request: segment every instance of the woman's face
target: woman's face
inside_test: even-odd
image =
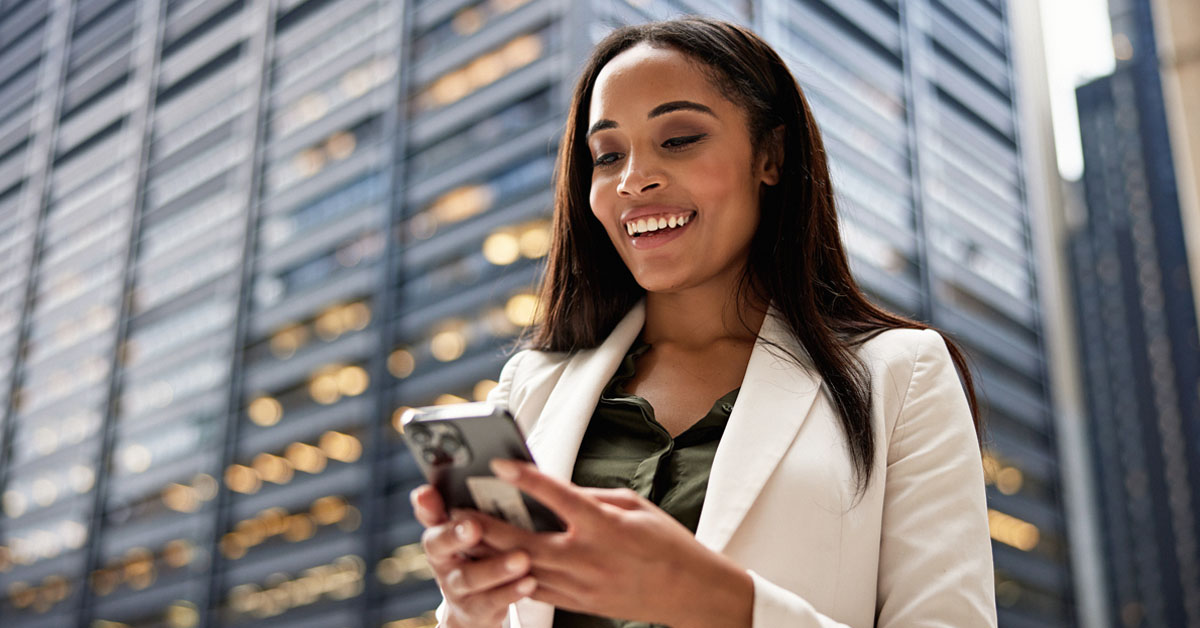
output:
[[[622,259],[640,285],[650,292],[672,292],[718,282],[734,282],[748,258],[750,243],[759,221],[760,188],[778,182],[778,168],[767,156],[756,156],[743,110],[720,93],[697,62],[675,50],[639,44],[615,56],[598,74],[590,104],[587,142],[593,162],[590,196],[591,210],[604,227]]]

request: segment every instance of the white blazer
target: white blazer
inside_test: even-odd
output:
[[[864,494],[856,495],[846,442],[828,393],[821,394],[822,378],[766,345],[764,339],[806,356],[779,319],[769,314],[763,323],[738,396],[716,454],[695,538],[706,546],[729,557],[749,571],[754,582],[753,627],[987,627],[996,625],[992,562],[981,457],[967,402],[945,343],[938,333],[927,330],[888,330],[858,348],[872,379],[872,422],[877,450],[871,483]],[[599,347],[571,354],[523,351],[511,357],[489,399],[510,407],[541,470],[569,481],[584,432],[602,391],[644,325],[644,303],[637,304]],[[513,628],[551,628],[554,607],[527,599],[510,606],[508,624]]]

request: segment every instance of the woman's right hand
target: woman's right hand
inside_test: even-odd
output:
[[[426,557],[445,598],[447,610],[444,628],[472,628],[500,626],[510,604],[530,595],[536,587],[536,582],[530,574],[530,557],[521,550],[502,553],[491,551],[481,543],[481,530],[478,523],[467,519],[455,520],[448,516],[439,494],[429,485],[423,485],[413,491],[410,496],[416,518],[425,528],[421,541]]]

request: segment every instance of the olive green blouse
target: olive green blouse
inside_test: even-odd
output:
[[[673,439],[665,428],[655,420],[654,409],[645,399],[624,391],[623,384],[634,376],[636,360],[650,348],[639,336],[625,356],[616,373],[604,389],[581,443],[571,479],[577,485],[604,488],[630,487],[657,505],[695,533],[706,492],[711,465],[739,390],[735,389],[717,400],[705,416]],[[650,628],[646,623],[604,618],[558,609],[555,615],[553,628]]]

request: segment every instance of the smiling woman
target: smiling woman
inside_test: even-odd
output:
[[[553,238],[540,294],[544,314],[522,351],[509,360],[488,400],[511,408],[539,467],[495,462],[494,473],[553,509],[566,525],[566,532],[530,533],[474,511],[446,513],[437,492],[424,486],[413,493],[415,515],[427,529],[422,544],[447,600],[438,615],[446,627],[821,626],[996,625],[988,524],[972,382],[958,348],[927,325],[888,313],[869,302],[848,272],[822,140],[802,92],[778,55],[751,31],[703,17],[617,29],[594,49],[577,83],[557,166]]]
[[[589,203],[593,214],[601,222],[622,260],[641,287],[655,294],[709,286],[716,298],[734,284],[748,257],[750,242],[758,224],[760,190],[779,181],[778,159],[767,150],[755,151],[742,109],[722,95],[699,64],[677,50],[639,43],[615,57],[598,74],[590,103],[587,142],[593,161]]]

